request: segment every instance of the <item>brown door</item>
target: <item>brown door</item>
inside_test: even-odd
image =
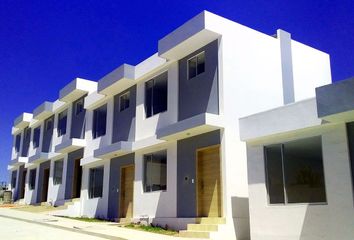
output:
[[[41,202],[46,202],[47,200],[48,192],[49,176],[49,168],[45,169],[44,168],[43,176],[42,193],[42,197]]]
[[[81,187],[82,171],[82,166],[80,166],[80,159],[76,159],[74,164],[74,168],[73,185],[72,198],[80,198],[81,191]]]
[[[132,218],[133,216],[133,199],[134,179],[134,167],[135,166],[131,165],[130,166],[126,166],[121,168],[120,191],[120,204],[119,213],[120,218]]]
[[[25,190],[25,186],[26,180],[27,170],[24,170],[23,173],[21,185],[21,188],[20,199],[23,199],[24,198]]]
[[[221,183],[219,146],[214,146],[203,149],[197,151],[197,213],[198,217],[221,217],[222,213],[221,204],[222,204],[221,193]]]

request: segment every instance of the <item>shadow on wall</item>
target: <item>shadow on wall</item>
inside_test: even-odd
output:
[[[236,238],[239,239],[250,239],[250,233],[249,212],[249,198],[231,197],[231,201],[232,213],[234,228],[236,234]]]

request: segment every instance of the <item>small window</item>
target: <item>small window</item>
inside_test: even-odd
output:
[[[267,187],[270,204],[312,203],[326,203],[326,197],[323,165],[322,158],[322,154],[321,137],[314,137],[295,141],[282,144],[274,145],[265,147],[266,172],[267,178]]]
[[[84,99],[82,98],[78,100],[77,100],[75,104],[75,115],[78,115],[83,112],[84,106]]]
[[[91,168],[89,172],[89,198],[95,198],[102,197],[103,189],[103,183],[104,169],[102,165],[101,167]]]
[[[36,177],[36,169],[32,169],[30,170],[29,181],[29,189],[31,190],[35,189]]]
[[[67,124],[67,110],[64,110],[64,111],[58,114],[58,121],[57,130],[58,136],[61,136],[66,134]]]
[[[129,91],[120,96],[119,105],[120,112],[124,111],[125,109],[129,108],[130,100],[130,93]]]
[[[188,78],[191,79],[204,72],[205,70],[205,52],[203,52],[193,57],[188,60]]]
[[[167,189],[167,155],[166,151],[160,151],[150,154],[144,155],[144,192],[163,191]]]
[[[167,72],[166,72],[150,80],[145,83],[145,108],[146,116],[147,118],[162,112],[167,111],[167,97],[168,93],[167,84],[168,76]]]
[[[17,171],[13,171],[12,173],[11,180],[11,188],[14,189],[16,188],[17,176]]]
[[[15,151],[18,153],[20,150],[21,138],[21,134],[17,134],[19,135],[16,135],[15,140]]]
[[[93,131],[92,129],[93,137],[94,139],[98,137],[102,136],[106,134],[106,121],[107,109],[107,105],[104,105],[94,110],[93,115]]]
[[[48,119],[47,119],[45,123],[45,127],[46,131],[50,131],[53,127],[53,117],[52,117]]]
[[[58,160],[54,162],[54,169],[53,184],[56,185],[61,184],[62,182],[63,166],[63,159],[59,160]]]
[[[34,129],[33,136],[33,148],[37,148],[39,147],[40,139],[40,127],[38,127]]]

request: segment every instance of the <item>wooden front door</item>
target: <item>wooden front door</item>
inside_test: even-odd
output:
[[[220,149],[219,145],[197,150],[197,213],[198,217],[222,217],[222,198],[221,179],[220,156]]]
[[[49,168],[45,169],[44,168],[43,177],[42,194],[42,197],[41,202],[46,202],[47,200],[48,193],[49,177],[49,170],[50,172]]]
[[[121,168],[120,190],[120,203],[119,214],[120,218],[132,218],[133,216],[133,201],[134,179],[134,165],[128,165],[130,166],[125,166]]]
[[[76,159],[74,163],[74,170],[73,181],[73,185],[72,198],[80,198],[81,193],[81,189],[82,173],[82,167],[80,164],[80,159]]]

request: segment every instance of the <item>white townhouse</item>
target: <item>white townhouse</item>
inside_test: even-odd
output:
[[[331,83],[330,62],[327,54],[291,39],[290,34],[280,29],[274,36],[264,34],[211,13],[204,11],[158,41],[158,52],[135,66],[124,64],[102,78],[97,82],[81,79],[75,79],[60,91],[58,100],[52,103],[45,102],[31,113],[24,113],[15,120],[13,131],[14,138],[12,159],[9,165],[15,199],[30,204],[45,202],[55,205],[69,205],[67,209],[58,211],[59,214],[105,218],[117,221],[138,221],[143,219],[155,224],[180,230],[180,236],[219,239],[249,239],[253,235],[254,211],[249,206],[249,191],[253,193],[249,187],[247,166],[248,148],[238,120],[243,117],[283,106],[291,106],[296,102],[315,97],[315,88]]]

